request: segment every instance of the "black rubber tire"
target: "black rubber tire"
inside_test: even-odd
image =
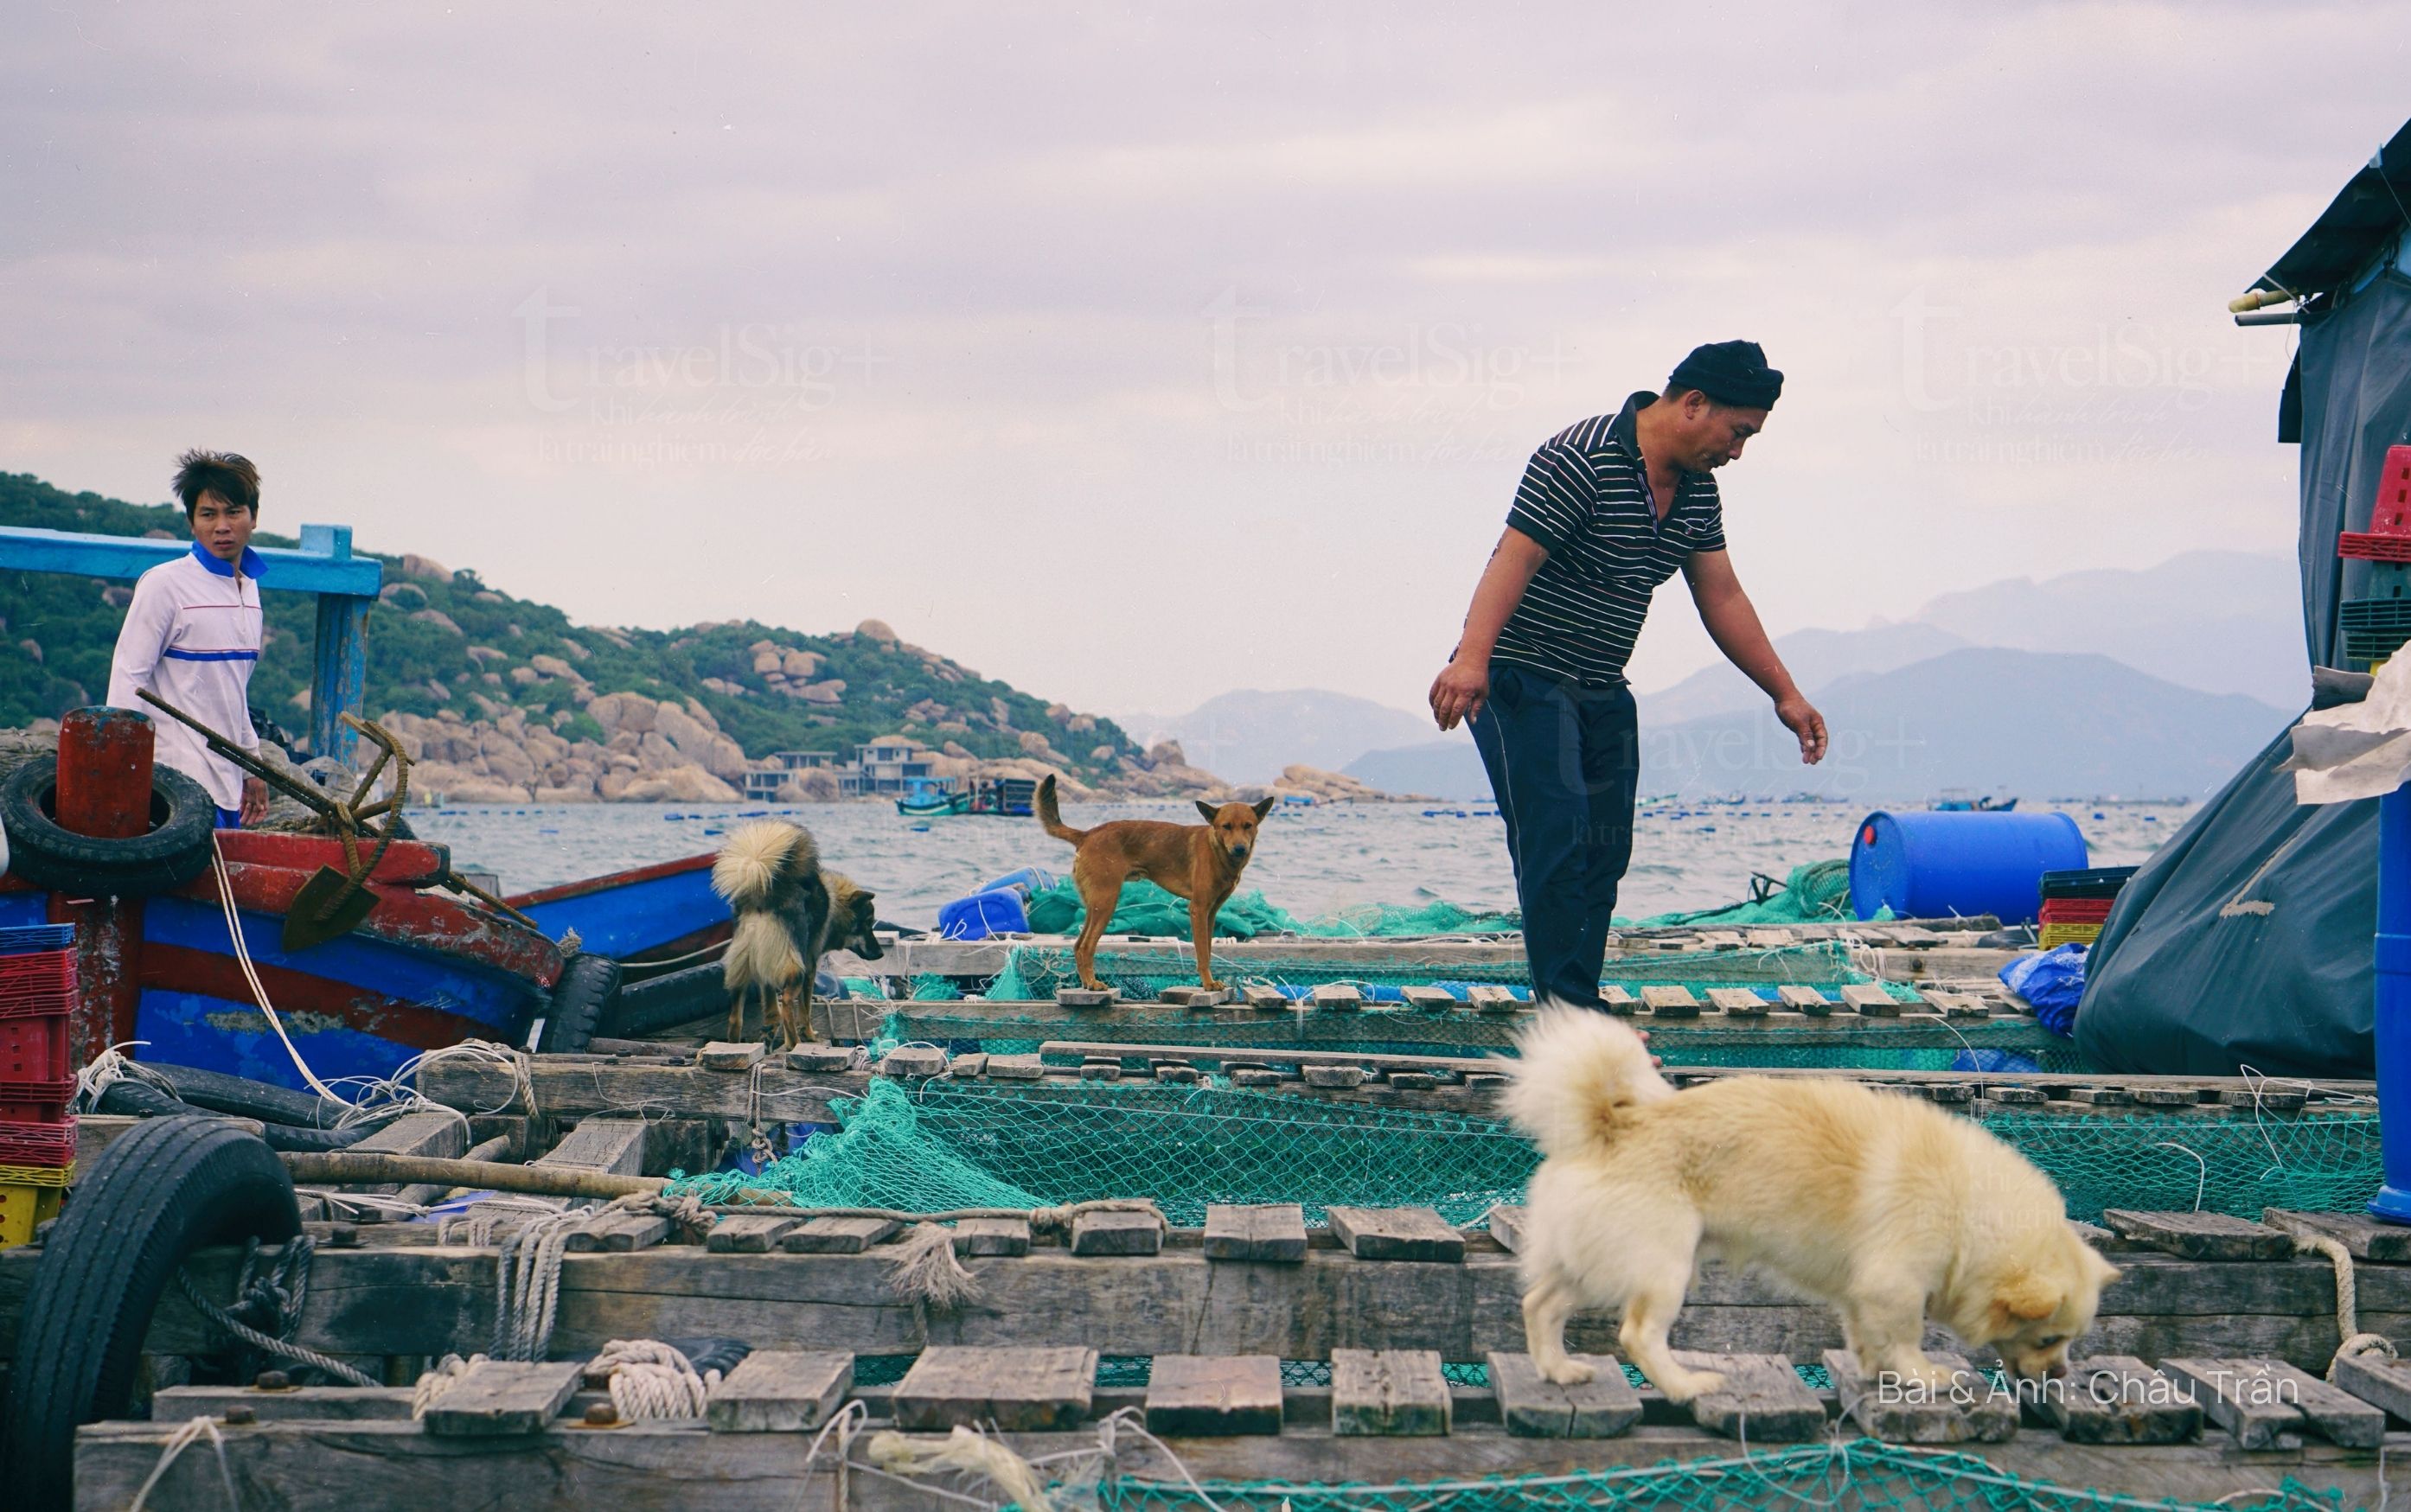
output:
[[[284,1165],[264,1142],[218,1117],[173,1117],[146,1121],[110,1145],[79,1184],[42,1251],[22,1310],[7,1402],[0,1405],[0,1465],[7,1465],[11,1505],[36,1512],[66,1512],[72,1505],[73,1440],[77,1425],[125,1415],[148,1327],[160,1298],[187,1256],[203,1247],[256,1239],[278,1244],[301,1231],[295,1194]]]
[[[200,875],[210,865],[216,810],[211,797],[196,779],[162,763],[153,767],[149,833],[130,838],[105,839],[77,835],[61,827],[52,816],[56,784],[56,756],[43,755],[24,763],[0,783],[0,825],[8,834],[11,873],[38,887],[83,895],[141,896],[170,890]]]
[[[293,1127],[323,1128],[331,1127],[347,1110],[345,1106],[321,1098],[315,1094],[209,1069],[145,1061],[144,1071],[165,1083],[177,1098],[200,1109]]]
[[[401,1114],[399,1109],[339,1129],[290,1126],[270,1122],[263,1123],[263,1138],[272,1150],[322,1153],[348,1148],[380,1129]],[[95,1111],[107,1114],[130,1115],[149,1118],[197,1115],[208,1116],[208,1110],[183,1100],[147,1083],[130,1077],[112,1083],[99,1098]]]
[[[570,957],[554,987],[535,1047],[539,1054],[572,1054],[583,1052],[600,1031],[599,1026],[612,1010],[621,993],[621,967],[619,962],[607,957],[583,952]]]
[[[717,1012],[724,1019],[730,1003],[721,965],[709,962],[623,987],[603,1016],[595,1034],[602,1037],[629,1038],[673,1027]]]

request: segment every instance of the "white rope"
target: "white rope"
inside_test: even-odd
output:
[[[486,1361],[489,1357],[483,1354],[475,1354],[465,1359],[456,1354],[446,1354],[436,1366],[422,1374],[415,1384],[411,1414],[414,1420],[423,1418],[429,1410],[440,1402],[474,1367]]]
[[[2336,1378],[2336,1361],[2345,1358],[2376,1355],[2390,1359],[2396,1356],[2394,1345],[2381,1334],[2360,1331],[2357,1314],[2357,1272],[2350,1252],[2339,1240],[2328,1235],[2295,1235],[2294,1243],[2297,1253],[2324,1255],[2333,1265],[2336,1301],[2335,1309],[2341,1343],[2325,1374],[2331,1383]]]
[[[306,1083],[322,1098],[348,1109],[354,1106],[321,1081],[295,1046],[256,972],[244,938],[220,837],[223,832],[212,832],[213,875],[236,958],[256,1002]]]
[[[148,1496],[186,1447],[206,1435],[215,1452],[223,1486],[229,1507],[239,1512],[241,1505],[235,1490],[223,1439],[213,1419],[206,1415],[187,1419],[167,1441],[161,1457],[130,1503],[126,1512],[141,1512]]]
[[[564,1210],[532,1220],[503,1240],[498,1249],[495,1324],[490,1355],[502,1360],[533,1361],[544,1359],[557,1313],[559,1271],[568,1231],[581,1226],[591,1214],[581,1210]]]
[[[709,1391],[723,1378],[718,1369],[699,1374],[682,1352],[665,1343],[650,1340],[607,1341],[599,1354],[585,1367],[587,1376],[605,1375],[616,1415],[621,1421],[696,1419],[704,1417]]]
[[[451,1244],[456,1234],[463,1244],[479,1248],[496,1243],[501,1226],[562,1213],[566,1199],[506,1194],[501,1194],[483,1199],[460,1213],[448,1214],[438,1222],[437,1243]]]
[[[136,1080],[173,1095],[173,1089],[158,1074],[132,1059],[125,1052],[150,1043],[142,1040],[131,1040],[110,1046],[77,1072],[71,1110],[78,1112],[95,1112],[101,1097],[115,1082]]]
[[[1041,1478],[1032,1466],[1002,1443],[957,1424],[942,1445],[919,1445],[890,1430],[873,1435],[866,1448],[872,1468],[896,1476],[926,1476],[948,1472],[980,1476],[1026,1512],[1054,1512]]]

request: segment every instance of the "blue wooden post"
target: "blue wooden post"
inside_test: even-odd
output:
[[[358,738],[340,720],[343,712],[358,710],[364,699],[366,618],[374,598],[324,591],[318,595],[311,692],[311,755],[332,755],[349,763]],[[304,525],[300,537],[302,552],[338,561],[351,558],[351,531],[348,527]]]

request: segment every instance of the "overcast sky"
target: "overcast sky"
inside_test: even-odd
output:
[[[2224,310],[2411,111],[2403,6],[1253,6],[106,7],[32,0],[12,7],[0,80],[0,468],[142,502],[163,499],[174,452],[207,443],[260,462],[269,527],[345,521],[372,549],[422,552],[590,622],[660,626],[741,616],[818,632],[874,618],[987,674],[1085,709],[1176,711],[1233,687],[1330,687],[1412,708],[1449,648],[1525,459],[1547,435],[1654,385],[1695,342],[1749,336],[1789,377],[1770,427],[1723,476],[1732,559],[1772,629],[1855,625],[1996,577],[2155,562],[2199,545],[2291,550],[2294,454],[2272,441],[2289,330],[2234,328]],[[1633,671],[1645,690],[1714,657],[1678,582],[1661,593]]]

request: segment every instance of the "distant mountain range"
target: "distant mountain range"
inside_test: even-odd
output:
[[[1800,764],[1795,743],[1764,705],[1677,720],[1652,720],[1644,708],[1642,791],[1705,797],[1737,792],[1773,796],[1800,792],[1847,799],[1922,800],[1945,786],[2006,796],[2200,797],[2216,788],[2293,716],[2291,712],[2240,694],[2207,694],[2144,674],[2104,656],[2045,653],[1995,647],[1962,647],[1882,672],[1848,674],[1810,693],[1827,720],[1833,749],[1816,768]],[[1469,741],[1443,740],[1366,753],[1343,770],[1378,788],[1459,797],[1487,794],[1490,785]]]
[[[1428,716],[1407,712],[1360,697],[1322,690],[1244,691],[1223,693],[1182,716],[1132,715],[1118,721],[1144,748],[1164,738],[1178,740],[1189,764],[1209,771],[1234,784],[1270,784],[1292,763],[1337,771],[1372,749],[1407,744],[1434,733]]]

